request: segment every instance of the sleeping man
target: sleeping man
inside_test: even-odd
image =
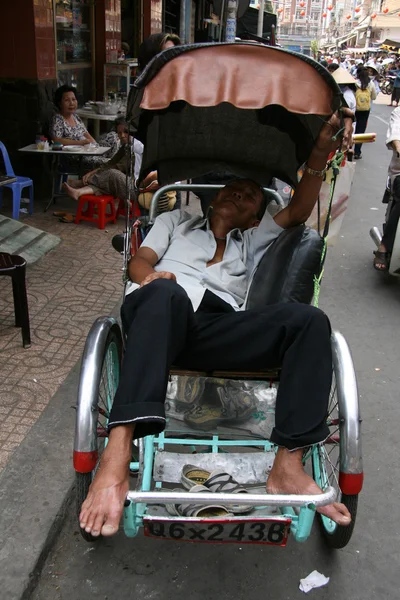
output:
[[[276,405],[276,420],[271,439],[279,448],[267,484],[267,493],[302,494],[322,493],[320,489],[303,468],[302,460],[304,449],[325,439],[329,433],[326,423],[332,368],[329,321],[325,314],[315,307],[298,303],[280,303],[255,310],[242,310],[250,277],[268,246],[286,229],[306,222],[318,197],[329,154],[341,143],[331,138],[340,128],[339,116],[335,115],[322,128],[305,167],[305,171],[290,204],[273,218],[266,211],[262,189],[252,180],[238,180],[221,189],[212,202],[208,217],[191,216],[176,211],[160,215],[128,267],[133,290],[127,294],[122,309],[122,317],[127,337],[126,349],[119,383],[109,421],[109,440],[80,515],[80,526],[95,536],[117,533],[129,484],[129,466],[133,439],[161,432],[165,427],[164,403],[170,365],[203,371],[220,370],[257,370],[281,366],[281,376]],[[342,503],[334,503],[317,509],[341,525],[348,525],[351,521],[350,513]],[[343,147],[351,147],[352,119],[349,109],[343,109],[345,125]]]

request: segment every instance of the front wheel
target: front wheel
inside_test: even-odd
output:
[[[118,328],[111,328],[106,339],[103,350],[99,352],[99,363],[101,360],[101,368],[99,377],[97,381],[93,380],[93,386],[96,386],[96,406],[92,406],[92,410],[96,412],[97,421],[96,434],[96,443],[98,454],[97,464],[91,472],[85,473],[76,472],[75,480],[76,484],[76,512],[79,525],[79,517],[83,503],[87,497],[91,483],[97,470],[102,452],[107,444],[108,438],[107,426],[114,398],[119,381],[121,360],[122,358],[122,343]],[[92,542],[97,541],[100,537],[95,537],[80,527],[81,534],[86,541]]]

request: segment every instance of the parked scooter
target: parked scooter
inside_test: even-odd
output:
[[[380,82],[380,88],[382,93],[387,95],[391,95],[393,91],[394,87],[394,82],[396,78],[396,76],[390,75],[386,75],[385,79]]]

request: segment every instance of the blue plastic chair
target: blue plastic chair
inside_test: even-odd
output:
[[[6,170],[6,175],[16,177],[17,181],[13,183],[10,183],[0,187],[0,209],[2,205],[3,193],[3,187],[7,187],[12,189],[13,199],[12,219],[19,219],[21,199],[21,193],[24,188],[29,187],[29,197],[30,201],[29,206],[29,214],[33,214],[33,182],[30,178],[21,176],[16,176],[13,170],[7,150],[4,144],[0,140],[0,150],[2,154]]]

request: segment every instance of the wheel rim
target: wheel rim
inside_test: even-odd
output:
[[[99,459],[107,444],[108,442],[108,433],[107,429],[111,410],[116,391],[119,381],[119,369],[120,363],[118,349],[116,343],[112,341],[107,348],[103,363],[100,380],[98,398],[97,423],[97,442]],[[98,461],[96,467],[93,472],[93,477],[98,469],[99,461]]]
[[[336,380],[334,372],[333,374],[332,383],[328,407],[327,423],[329,428],[329,437],[323,442],[315,446],[313,452],[313,463],[314,477],[316,482],[323,491],[330,485],[337,491],[337,501],[341,500],[341,492],[339,484],[340,448],[340,420]],[[338,526],[335,522],[323,515],[320,515],[324,527],[327,532],[331,534],[335,531]]]

